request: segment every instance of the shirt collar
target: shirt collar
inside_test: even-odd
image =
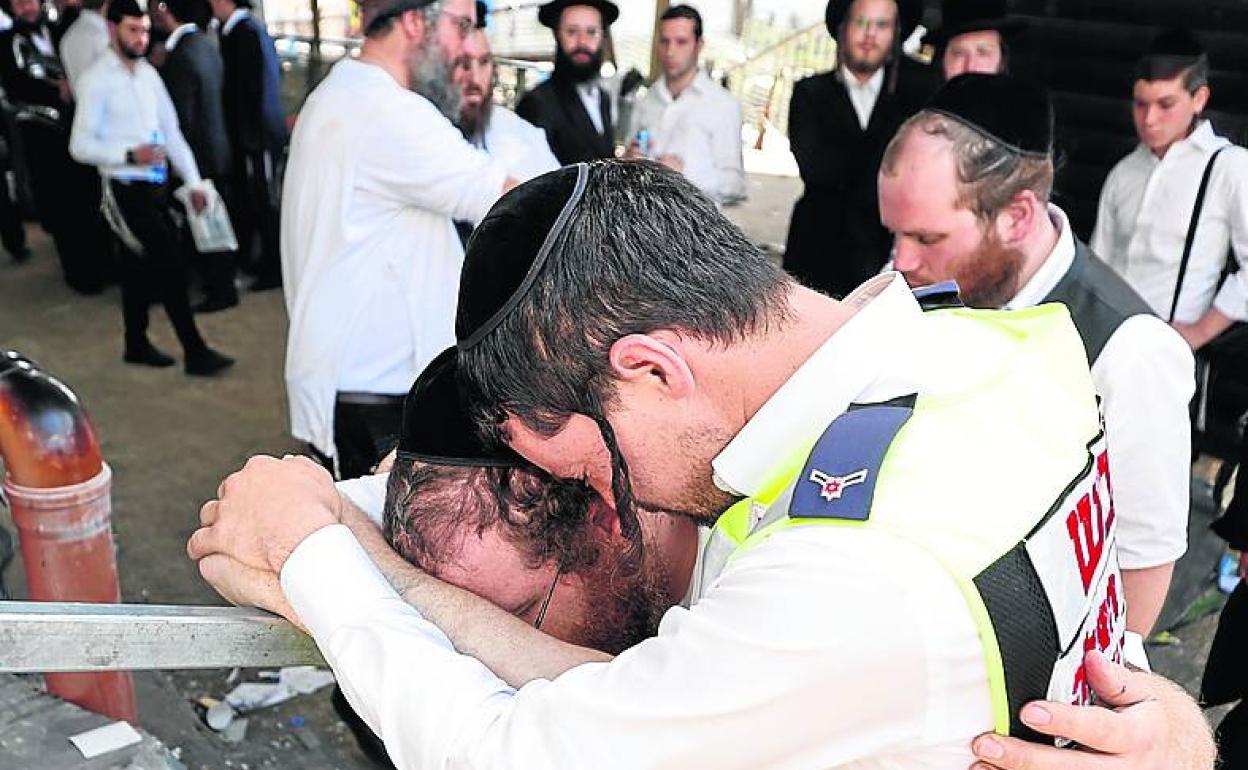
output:
[[[829,423],[857,400],[878,400],[903,394],[910,385],[891,379],[889,361],[905,359],[904,342],[917,336],[911,331],[924,314],[901,274],[889,271],[865,282],[843,301],[857,310],[853,316],[839,329],[769,398],[712,462],[716,485],[732,494],[752,497],[760,494],[795,451],[808,451]]]
[[[600,87],[597,78],[576,84],[576,89],[582,94],[587,97],[596,98],[598,97]]]
[[[197,31],[197,26],[193,23],[185,23],[174,29],[169,35],[165,43],[165,48],[167,52],[172,52],[176,47],[182,38]]]
[[[1059,207],[1049,204],[1048,214],[1055,227],[1059,230],[1058,240],[1051,252],[1037,271],[1010,301],[1005,304],[1004,309],[1011,310],[1028,308],[1041,304],[1068,272],[1074,261],[1076,250],[1074,238],[1067,216]]]
[[[851,92],[855,91],[865,93],[875,97],[881,92],[884,79],[884,67],[879,67],[865,83],[861,83],[843,64],[840,69],[840,79]]]
[[[686,93],[701,93],[710,82],[709,76],[703,70],[698,69],[697,73],[685,90]],[[665,76],[655,82],[654,87],[665,102],[671,102],[676,101],[667,85],[667,78]]]
[[[240,7],[235,10],[221,27],[221,31],[223,35],[228,35],[237,24],[243,20],[250,17],[249,9]]]
[[[1229,144],[1229,140],[1216,134],[1209,120],[1203,118],[1187,137],[1174,143],[1167,152],[1165,157],[1169,159],[1172,155],[1185,153],[1187,148],[1191,148],[1201,155],[1206,155],[1223,146]],[[1141,157],[1153,164],[1159,164],[1163,159],[1158,157],[1141,142],[1137,147],[1137,151]]]

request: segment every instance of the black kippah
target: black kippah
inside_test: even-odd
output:
[[[584,192],[589,172],[588,164],[580,163],[544,174],[515,188],[500,199],[474,231],[467,245],[461,274],[455,330],[460,350],[471,348],[498,325],[530,289],[554,245],[563,234],[567,223]]]
[[[404,402],[402,429],[398,446],[398,457],[439,465],[510,467],[520,464],[520,459],[506,447],[488,447],[483,443],[462,402],[456,376],[457,348],[451,347],[439,354],[425,369],[417,379]]]
[[[1033,157],[1045,157],[1052,153],[1054,122],[1052,105],[1047,92],[1044,88],[1008,75],[967,73],[948,81],[932,98],[924,109],[945,115],[999,142],[1018,154]]]

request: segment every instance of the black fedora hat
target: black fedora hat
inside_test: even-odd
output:
[[[923,0],[895,0],[898,8],[899,39],[904,42],[916,28],[922,18],[923,12]],[[838,31],[855,0],[830,0],[825,11],[825,21],[828,31],[834,39],[838,39]]]
[[[551,29],[557,28],[560,17],[564,9],[575,6],[587,6],[595,8],[601,12],[604,27],[609,27],[615,22],[619,15],[619,8],[609,0],[552,0],[539,8],[538,19],[541,24]]]
[[[1006,0],[944,0],[941,4],[941,22],[939,27],[928,32],[924,37],[923,42],[941,49],[953,38],[962,34],[979,31],[996,31],[1005,38],[1025,29],[1027,24],[1024,20],[1007,16]]]

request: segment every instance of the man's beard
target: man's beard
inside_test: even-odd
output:
[[[431,35],[420,49],[416,51],[409,63],[410,71],[411,90],[427,99],[446,117],[454,123],[459,119],[461,96],[458,88],[451,80],[451,66],[442,47],[436,37]]]
[[[1004,246],[993,231],[989,230],[984,236],[978,248],[954,266],[953,277],[958,283],[962,301],[966,306],[974,308],[997,309],[1002,307],[1018,293],[1020,276],[1026,256],[1018,249]]]
[[[475,105],[462,104],[460,112],[458,124],[464,136],[470,140],[476,136],[483,135],[488,127],[493,105],[488,93],[484,94],[481,102]]]
[[[44,14],[39,14],[33,21],[29,21],[21,17],[14,17],[12,22],[15,30],[19,32],[30,33],[35,33],[40,32],[45,22]]]
[[[146,52],[139,50],[134,50],[124,43],[118,42],[118,48],[121,54],[126,58],[132,60],[138,60],[143,58]]]
[[[647,543],[639,569],[634,563],[636,554],[608,551],[605,563],[596,564],[584,572],[585,594],[593,602],[592,611],[586,617],[580,642],[586,646],[612,654],[617,654],[657,634],[659,623],[667,610],[679,603],[680,597],[669,595],[664,578],[668,571],[659,548]]]
[[[601,46],[596,52],[585,48],[575,49],[569,53],[556,45],[555,64],[552,77],[569,81],[575,83],[583,83],[598,77],[603,61],[603,50]],[[579,64],[570,57],[575,53],[585,53],[591,57],[587,63]]]
[[[677,452],[684,458],[706,458],[705,462],[687,462],[687,476],[675,496],[664,504],[655,501],[638,498],[636,502],[639,506],[655,512],[686,517],[703,526],[712,526],[722,513],[738,499],[715,484],[711,471],[711,459],[720,453],[733,439],[733,435],[720,426],[712,424],[688,426],[677,439],[678,447]]]
[[[842,50],[842,63],[850,72],[859,75],[871,75],[886,63],[889,57],[888,49],[884,49],[882,54],[878,58],[872,59],[858,58],[848,46]]]

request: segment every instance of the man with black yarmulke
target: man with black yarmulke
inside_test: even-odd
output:
[[[972,307],[1020,309],[1054,301],[1067,306],[1083,341],[1103,408],[1110,444],[1121,563],[1129,611],[1127,628],[1147,637],[1166,597],[1174,561],[1185,552],[1189,498],[1188,407],[1193,387],[1193,359],[1177,334],[1151,312],[1137,294],[1074,235],[1065,214],[1048,200],[1053,182],[1053,112],[1045,90],[1009,75],[966,74],[952,79],[923,110],[904,124],[886,152],[880,175],[880,218],[895,235],[894,266],[915,286],[956,279],[964,302]]]

